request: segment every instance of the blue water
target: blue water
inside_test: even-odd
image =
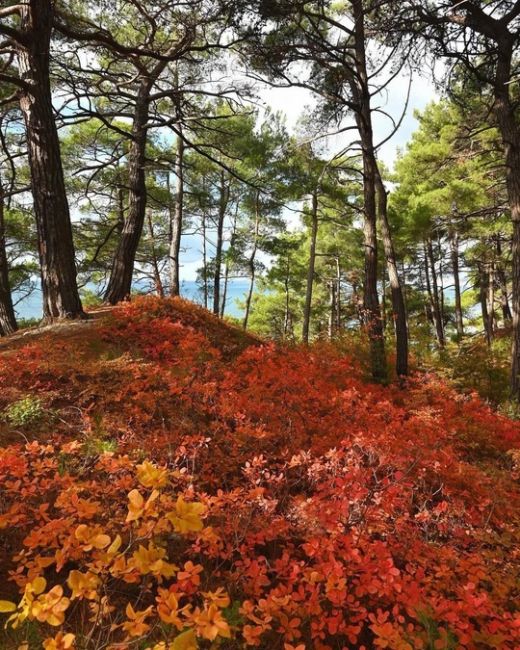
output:
[[[243,280],[230,280],[228,284],[225,314],[231,316],[240,318],[243,312],[239,304],[244,300],[249,287],[248,281]],[[19,319],[40,319],[42,316],[42,302],[41,291],[38,287],[28,296],[19,301],[15,308]],[[198,285],[193,281],[185,281],[181,283],[181,296],[199,304],[203,305],[203,296],[199,289]],[[135,287],[137,291],[148,292],[149,287],[142,285]],[[96,290],[96,286],[89,286],[89,290]],[[17,298],[16,293],[13,297],[16,303]]]

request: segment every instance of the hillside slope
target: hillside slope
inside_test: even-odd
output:
[[[1,609],[10,620],[0,647],[11,648],[227,648],[335,649],[340,648],[520,648],[519,424],[494,413],[475,397],[461,396],[433,377],[417,376],[406,389],[368,384],[358,363],[331,345],[286,348],[264,343],[182,301],[147,298],[100,314],[90,322],[49,329],[37,335],[13,338],[0,348],[0,486]]]

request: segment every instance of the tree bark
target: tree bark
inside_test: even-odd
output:
[[[389,280],[390,284],[396,343],[396,372],[398,376],[408,376],[408,329],[407,316],[401,281],[399,276],[394,246],[388,218],[387,199],[386,191],[376,161],[376,188],[378,197],[379,217]]]
[[[305,344],[309,344],[310,323],[312,307],[312,297],[315,271],[316,249],[319,222],[318,215],[318,194],[316,189],[312,194],[311,205],[311,231],[309,251],[309,262],[306,287],[306,293],[303,317],[302,332],[302,339]]]
[[[494,338],[496,329],[495,304],[495,267],[493,259],[487,266],[488,279],[487,277],[487,309],[488,313],[491,338]]]
[[[488,307],[489,275],[485,264],[479,264],[479,294],[480,298],[483,327],[487,345],[491,347],[493,336],[491,319]]]
[[[500,302],[504,327],[512,321],[512,315],[509,303],[508,297],[507,278],[502,263],[502,253],[501,238],[498,234],[496,241],[496,252],[497,256],[496,271],[497,285],[500,290]]]
[[[76,279],[75,255],[69,209],[66,193],[58,134],[53,113],[49,68],[50,42],[53,26],[53,2],[49,0],[31,0],[21,5],[21,30],[25,41],[18,46],[19,73],[24,83],[20,93],[20,107],[24,117],[35,215],[37,227],[39,260],[40,260],[44,319],[84,317]]]
[[[450,247],[452,270],[454,280],[455,302],[455,316],[457,335],[459,342],[464,335],[464,331],[462,305],[460,279],[459,256],[459,236],[455,227],[450,227],[449,232]]]
[[[114,304],[130,298],[136,253],[140,241],[145,219],[147,198],[145,169],[147,134],[147,125],[149,114],[149,98],[151,87],[151,82],[149,77],[141,80],[136,101],[132,130],[132,138],[129,151],[128,174],[128,210],[118,245],[113,258],[109,281],[104,298],[107,303]]]
[[[255,226],[253,243],[253,247],[248,262],[250,273],[250,285],[246,300],[245,311],[243,322],[243,330],[247,329],[248,322],[250,314],[251,305],[254,288],[256,272],[256,256],[258,248],[258,244],[260,220],[259,192],[257,190],[255,200]]]
[[[128,159],[128,207],[127,214],[118,245],[113,259],[109,281],[104,299],[111,304],[115,304],[130,297],[136,255],[142,233],[145,220],[147,200],[146,175],[145,169],[150,99],[150,94],[154,84],[166,66],[166,61],[158,61],[148,73],[141,72],[136,98]]]
[[[159,297],[164,298],[165,294],[164,288],[160,272],[159,263],[155,241],[155,235],[151,211],[148,211],[147,219],[149,232],[151,241],[151,246],[152,252],[150,261],[152,266],[154,283],[156,292]]]
[[[170,248],[169,254],[170,260],[170,295],[175,296],[180,296],[180,264],[179,260],[183,221],[184,185],[184,142],[182,138],[182,131],[179,126],[179,131],[175,164],[175,172],[177,180],[176,187],[175,208],[172,217],[171,227]]]
[[[206,225],[206,215],[205,210],[202,215],[202,226],[203,266],[202,270],[203,272],[203,291],[204,305],[205,309],[208,309],[209,301],[208,278],[207,255]]]
[[[435,326],[437,341],[440,349],[445,348],[445,343],[444,326],[440,308],[437,275],[435,269],[435,263],[432,243],[429,238],[425,244],[425,271],[427,288],[430,299],[432,313]]]
[[[329,311],[328,334],[329,340],[332,340],[335,332],[336,317],[335,313],[336,305],[336,284],[335,279],[331,279],[329,286]]]
[[[229,183],[226,182],[225,170],[221,170],[221,175],[219,208],[217,220],[217,236],[215,258],[214,283],[213,306],[213,313],[219,316],[220,310],[220,287],[223,245],[223,231],[226,212],[229,200],[230,190]]]
[[[520,401],[520,130],[515,112],[515,107],[510,94],[511,69],[514,46],[516,36],[506,31],[507,35],[498,44],[498,58],[494,91],[494,112],[503,144],[506,168],[506,184],[513,228],[512,249],[512,320],[513,332],[511,374],[511,394],[515,400]]]
[[[0,178],[0,336],[11,334],[17,330],[17,324],[12,300],[12,296],[9,281],[9,273],[7,256],[6,251],[4,214],[4,200],[2,184]]]
[[[227,295],[228,291],[230,267],[229,256],[226,256],[226,260],[224,272],[224,277],[220,311],[220,318],[224,317],[227,304]],[[233,251],[235,246],[237,234],[237,221],[239,206],[238,201],[237,203],[236,210],[234,215],[229,246],[229,250]]]
[[[339,334],[342,330],[341,309],[342,311],[341,288],[341,270],[339,257],[335,257],[336,267],[336,281],[337,285],[336,294],[336,329]]]
[[[439,263],[438,280],[438,295],[440,315],[440,319],[444,330],[444,323],[446,322],[445,311],[444,277],[443,252],[441,243],[439,235],[437,235],[437,250]]]
[[[288,256],[287,260],[286,273],[284,280],[285,300],[284,318],[283,331],[283,336],[284,340],[287,340],[292,329],[292,320],[290,306],[290,274],[291,270],[290,265],[290,260]]]
[[[349,75],[350,88],[356,108],[355,118],[361,141],[363,164],[364,221],[365,268],[364,273],[364,316],[369,337],[372,375],[376,381],[383,382],[387,381],[387,366],[384,339],[377,287],[378,270],[377,241],[376,181],[378,172],[373,145],[373,135],[371,115],[369,81],[367,71],[363,0],[351,0],[353,10],[356,74]]]

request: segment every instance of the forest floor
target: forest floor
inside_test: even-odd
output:
[[[263,341],[182,300],[138,299],[127,305],[95,312],[90,320],[25,331],[0,342],[0,611],[9,623],[0,636],[1,650],[135,648],[172,649],[257,647],[277,650],[496,648],[520,648],[520,423],[498,414],[474,394],[462,394],[433,374],[416,374],[405,387],[370,383],[363,363],[348,343],[282,346]]]

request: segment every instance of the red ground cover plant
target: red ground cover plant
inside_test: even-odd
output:
[[[0,354],[0,406],[6,415],[0,427],[0,530],[1,573],[0,604],[6,623],[1,648],[152,648],[156,650],[200,648],[361,649],[520,648],[519,424],[493,412],[475,396],[462,396],[434,377],[418,376],[405,389],[367,384],[357,362],[332,345],[285,348],[263,343],[179,300],[138,299],[96,322],[49,334]],[[12,407],[29,396],[38,400],[38,408],[23,420]]]

